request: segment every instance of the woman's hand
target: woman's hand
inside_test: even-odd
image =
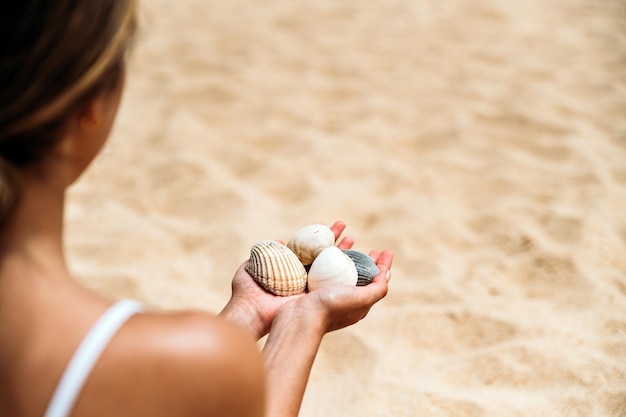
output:
[[[391,275],[390,270],[393,259],[392,251],[373,251],[368,255],[373,258],[380,271],[371,283],[366,286],[360,286],[338,285],[321,288],[303,295],[298,299],[287,300],[291,303],[284,305],[284,310],[289,310],[289,314],[293,314],[304,317],[310,317],[312,321],[319,320],[324,333],[340,329],[352,325],[364,318],[374,304],[386,296]],[[282,309],[278,314],[283,314]]]
[[[247,328],[259,339],[268,333],[276,313],[284,304],[302,296],[302,295],[283,297],[272,294],[265,290],[255,282],[245,269],[246,261],[239,267],[232,281],[232,297],[219,315],[234,321]],[[346,223],[337,220],[331,227],[337,241],[345,229]],[[350,249],[354,242],[351,237],[345,237],[336,245],[342,249]]]

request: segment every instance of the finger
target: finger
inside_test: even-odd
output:
[[[346,223],[342,221],[336,221],[330,228],[333,232],[335,236],[335,240],[339,239],[340,235],[342,234],[346,227]]]
[[[387,282],[389,282],[391,278],[391,267],[393,260],[393,253],[388,250],[383,250],[382,252],[376,251],[371,252],[378,255],[375,259],[376,264],[379,269],[379,273],[375,279],[383,279]]]
[[[348,249],[349,249],[353,246],[354,242],[354,239],[348,236],[347,236],[343,238],[342,239],[338,244],[337,247],[343,250]]]
[[[385,297],[388,291],[388,282],[385,276],[386,272],[381,271],[381,273],[377,275],[371,283],[363,287],[358,287],[363,289],[368,303],[373,304]]]
[[[394,253],[389,250],[383,250],[378,256],[376,259],[376,263],[379,268],[379,269],[383,269],[388,270],[391,268],[393,260],[393,254]]]
[[[379,255],[380,257],[381,251],[379,250],[373,250],[369,252],[369,257],[373,259],[375,263],[377,262]]]

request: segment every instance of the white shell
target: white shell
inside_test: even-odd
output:
[[[301,229],[295,233],[287,245],[298,257],[304,266],[312,264],[316,257],[325,249],[334,245],[335,240],[335,236],[332,230],[327,226],[320,224],[312,224]]]
[[[263,241],[254,245],[251,249],[250,257],[246,266],[247,271],[255,281],[269,291],[280,296],[287,296],[299,294],[304,292],[306,288],[307,276],[305,268],[293,252],[284,245],[275,241]]]
[[[317,257],[313,263],[308,273],[308,288],[310,292],[320,288],[332,285],[349,285],[356,286],[358,278],[357,270],[354,263],[342,250],[335,246],[330,246],[322,251]]]

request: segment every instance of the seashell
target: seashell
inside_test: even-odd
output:
[[[356,285],[358,278],[356,267],[354,263],[342,250],[335,246],[330,246],[322,251],[316,258],[311,267],[308,274],[308,289],[312,291],[326,286],[342,284],[347,285]]]
[[[294,234],[290,241],[287,243],[287,247],[293,251],[304,265],[308,265],[312,264],[315,258],[325,249],[334,245],[335,239],[335,235],[329,227],[321,224],[313,224],[304,227]]]
[[[372,258],[366,254],[362,252],[354,250],[342,250],[354,263],[356,267],[358,277],[357,286],[364,286],[369,284],[378,275],[380,271]]]
[[[306,290],[307,274],[303,265],[294,253],[284,245],[275,241],[263,241],[254,245],[251,249],[250,257],[246,266],[246,271],[251,275],[254,280],[267,290],[279,296],[288,296],[302,293]]]

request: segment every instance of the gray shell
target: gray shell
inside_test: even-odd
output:
[[[354,250],[342,250],[348,257],[350,257],[355,264],[357,271],[358,277],[357,286],[364,286],[369,284],[380,272],[373,259],[366,254],[362,252]]]

